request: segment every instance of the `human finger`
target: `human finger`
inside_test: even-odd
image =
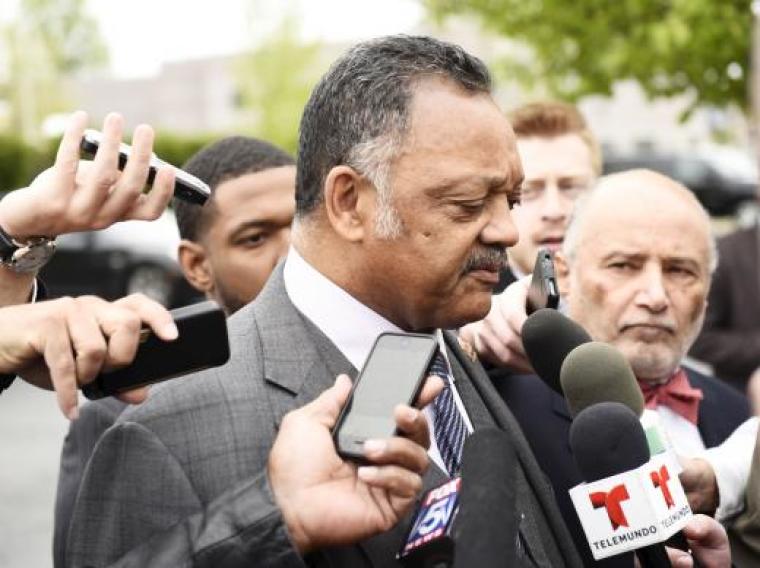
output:
[[[399,405],[394,410],[394,418],[399,432],[422,447],[428,449],[430,445],[430,436],[428,422],[421,410],[404,405]]]
[[[421,476],[401,467],[394,465],[386,465],[384,466],[362,466],[358,468],[357,473],[358,477],[369,486],[387,491],[394,496],[410,500],[409,505],[422,489],[422,480]]]
[[[149,326],[159,338],[165,341],[172,341],[178,337],[178,331],[175,323],[171,315],[167,309],[159,303],[141,294],[132,294],[118,300],[114,304],[117,306],[126,308],[135,313],[141,322]]]
[[[414,406],[418,408],[424,408],[436,398],[444,388],[444,383],[443,378],[432,374],[427,376],[420,392],[415,402]]]
[[[105,363],[108,370],[129,365],[135,358],[142,336],[141,321],[137,313],[114,304],[105,304],[97,308],[97,319],[103,335],[107,338],[107,353]]]
[[[78,415],[77,402],[78,401],[76,367],[73,351],[65,320],[60,319],[52,322],[44,328],[45,341],[43,351],[43,357],[49,373],[51,384],[56,393],[57,402],[63,414],[71,420],[76,419]]]
[[[421,474],[425,472],[429,464],[426,448],[414,441],[400,436],[396,436],[385,439],[373,439],[365,441],[363,448],[365,458],[374,464],[381,465],[392,464],[400,466],[405,469]]]
[[[107,350],[107,345],[95,312],[88,309],[80,309],[81,303],[75,299],[74,307],[68,310],[66,318],[67,330],[75,356],[76,374],[78,384],[85,384],[93,380],[101,370],[106,360]]]
[[[92,163],[91,171],[82,187],[79,187],[72,200],[74,204],[73,213],[82,219],[88,226],[99,221],[99,214],[103,204],[109,196],[111,189],[119,178],[118,162],[119,158],[119,148],[121,141],[123,126],[123,118],[117,113],[109,113],[104,120],[101,140],[96,154]]]
[[[154,220],[158,218],[166,208],[173,195],[176,175],[174,167],[168,166],[159,169],[155,177],[151,188],[148,193],[141,193],[126,215],[129,219],[148,220]]]
[[[76,111],[70,117],[58,148],[52,171],[54,181],[52,186],[66,194],[75,189],[75,180],[80,160],[80,146],[87,123],[88,117],[84,111]]]
[[[691,568],[694,564],[692,556],[687,552],[677,549],[666,547],[668,558],[673,568]]]
[[[134,206],[147,182],[150,161],[152,154],[154,135],[151,127],[143,124],[134,129],[130,154],[125,166],[102,208],[100,216],[104,224],[110,224],[116,221],[123,219]]]
[[[124,402],[128,404],[139,404],[143,402],[148,398],[149,392],[149,387],[146,386],[126,391],[117,395],[117,398]]]

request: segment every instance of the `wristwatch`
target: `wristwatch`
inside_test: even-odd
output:
[[[0,264],[20,273],[34,272],[46,264],[52,256],[55,250],[55,242],[53,238],[42,236],[35,236],[23,241],[18,241],[6,233],[4,229],[0,226]]]

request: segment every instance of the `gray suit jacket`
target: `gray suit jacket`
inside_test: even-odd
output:
[[[53,564],[55,568],[63,568],[65,560],[65,547],[73,508],[85,468],[96,445],[103,433],[109,428],[128,405],[115,398],[109,397],[101,400],[86,402],[80,409],[80,414],[77,420],[71,422],[68,433],[63,443],[56,496],[54,523],[53,556]]]
[[[230,489],[262,473],[282,415],[310,401],[330,386],[340,372],[355,376],[356,370],[318,329],[297,311],[286,294],[280,265],[257,300],[228,319],[232,355],[227,365],[155,387],[147,404],[128,409],[100,440],[90,461],[75,506],[68,539],[67,566],[104,566],[120,557],[149,538],[200,512]],[[518,453],[517,504],[521,544],[536,565],[550,567],[581,565],[560,515],[550,489],[512,415],[493,388],[481,366],[467,359],[452,334],[446,334],[453,374],[475,429],[494,424],[510,433]],[[308,564],[323,566],[397,566],[395,555],[402,541],[406,521],[394,529],[353,546],[323,550],[308,559]],[[186,565],[194,559],[195,545],[174,551],[172,565]],[[445,475],[433,465],[424,478],[426,488],[441,482]],[[214,535],[205,534],[210,540],[223,541],[234,530],[227,526]]]

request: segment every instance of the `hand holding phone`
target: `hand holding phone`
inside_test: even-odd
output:
[[[364,461],[364,442],[370,439],[382,439],[394,436],[397,432],[393,409],[400,404],[412,405],[419,395],[438,347],[437,339],[433,335],[421,334],[383,333],[377,339],[359,375],[355,381],[348,401],[341,414],[333,431],[333,435],[339,455],[353,460]]]
[[[179,376],[226,363],[230,356],[226,319],[223,312],[215,302],[207,301],[170,311],[179,332],[177,339],[169,342],[163,341],[146,328],[142,330],[141,342],[134,360],[129,366],[117,370],[104,372],[97,376],[94,381],[83,386],[82,391],[87,398],[92,400],[114,395],[146,385],[167,380]]]
[[[203,205],[211,194],[211,190],[206,183],[194,176],[180,169],[175,167],[175,184],[174,193],[176,197],[188,202]],[[86,129],[81,142],[81,151],[86,155],[94,158],[100,145],[102,134],[96,130]],[[153,154],[150,163],[147,184],[152,185],[158,169],[162,167],[169,167],[168,163],[163,161]],[[119,159],[118,164],[119,170],[123,170],[131,153],[131,147],[122,142],[119,147]]]
[[[542,248],[538,251],[532,277],[532,280],[528,292],[526,304],[526,313],[529,315],[538,310],[544,308],[556,309],[559,304],[559,293],[555,273],[553,259],[552,255],[550,251]]]

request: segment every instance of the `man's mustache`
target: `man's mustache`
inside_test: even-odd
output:
[[[467,260],[465,264],[464,273],[478,270],[486,270],[494,272],[499,271],[506,265],[508,259],[506,250],[501,247],[494,246],[481,248],[473,252]]]

